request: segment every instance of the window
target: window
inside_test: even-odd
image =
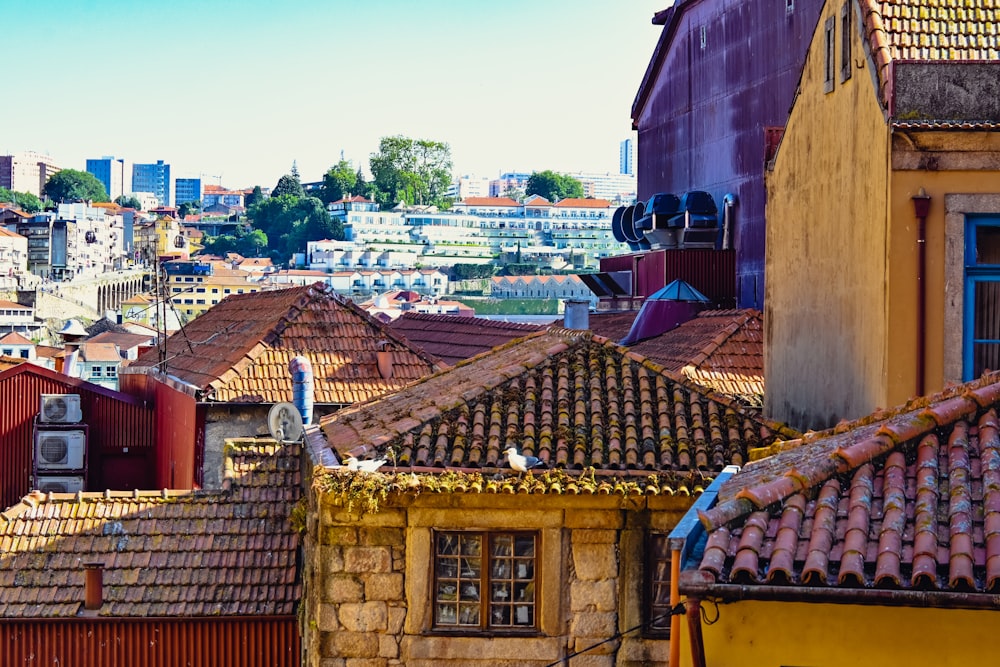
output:
[[[969,217],[966,231],[964,319],[963,364],[963,378],[967,381],[978,377],[986,370],[1000,369],[1000,217]]]
[[[106,377],[113,378],[117,376],[117,366],[106,366],[105,369]]]
[[[434,627],[438,629],[453,629],[503,631],[534,630],[537,626],[536,582],[538,539],[537,533],[510,532],[437,532],[435,536],[434,562],[435,580],[432,591]]]
[[[825,38],[824,89],[825,93],[833,92],[834,88],[835,48],[835,17],[830,17],[826,20],[824,30]]]
[[[93,366],[91,369],[91,378],[101,378],[103,370],[101,366]]]
[[[850,28],[851,16],[850,2],[846,1],[842,6],[840,11],[841,43],[840,82],[843,83],[851,77],[852,71],[851,40],[851,32]]]
[[[669,613],[671,608],[670,599],[671,577],[671,554],[668,541],[668,533],[654,533],[649,536],[646,563],[646,586],[647,608],[646,618],[649,622],[646,632],[650,635],[661,636],[669,636],[671,621]]]

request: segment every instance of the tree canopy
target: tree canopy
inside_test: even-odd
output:
[[[139,199],[131,195],[122,195],[116,198],[114,203],[124,208],[132,208],[138,211],[142,209],[142,205]]]
[[[182,220],[189,215],[198,215],[201,211],[201,201],[194,201],[192,202],[183,202],[178,207],[178,214]]]
[[[452,164],[449,144],[427,140],[416,140],[400,135],[381,138],[379,150],[371,155],[370,166],[373,177],[375,199],[386,209],[404,201],[411,204],[440,204],[451,181]]]
[[[347,161],[342,159],[324,174],[320,198],[326,205],[352,195],[358,180],[358,176]]]
[[[294,197],[301,198],[305,196],[304,190],[298,177],[294,174],[287,174],[280,177],[275,187],[270,194],[272,198],[286,195],[290,195]]]
[[[303,252],[308,241],[327,239],[343,240],[344,232],[340,222],[332,220],[322,201],[314,197],[295,197],[288,194],[269,197],[255,204],[247,213],[254,229],[262,232],[269,241],[269,254],[278,262],[286,261],[294,252]]]
[[[84,201],[99,202],[109,202],[110,199],[103,184],[92,173],[70,169],[64,169],[51,176],[44,186],[44,195],[56,202]]]
[[[230,252],[234,252],[246,257],[258,256],[268,248],[268,237],[259,230],[246,231],[241,225],[233,235],[222,235],[206,238],[202,253],[223,256]]]
[[[14,204],[17,208],[26,213],[36,213],[42,210],[43,206],[41,201],[34,193],[13,191],[0,187],[0,203],[5,203]]]
[[[528,179],[525,190],[525,196],[538,195],[544,197],[553,203],[566,198],[580,198],[584,196],[582,185],[579,181],[567,175],[557,173],[549,170],[534,172]]]
[[[264,199],[262,189],[259,185],[255,185],[250,195],[245,196],[245,207],[248,209]]]

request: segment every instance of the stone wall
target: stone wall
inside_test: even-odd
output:
[[[329,496],[319,497],[311,494],[306,547],[303,635],[310,667],[427,667],[445,664],[499,667],[519,665],[546,665],[596,644],[641,623],[644,540],[648,529],[668,530],[689,507],[689,499],[650,497],[627,501],[615,496],[504,495],[425,492],[415,497],[392,498],[378,513],[361,516],[335,504]],[[433,529],[522,529],[539,531],[538,575],[539,599],[537,613],[539,632],[530,636],[451,634],[433,630],[431,608]],[[670,642],[634,632],[572,658],[573,667],[638,667],[642,665],[667,665]]]

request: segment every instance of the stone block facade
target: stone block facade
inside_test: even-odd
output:
[[[651,638],[638,631],[624,633],[644,620],[644,560],[646,537],[650,531],[667,532],[690,506],[690,498],[665,497],[623,498],[619,496],[505,495],[470,493],[425,493],[415,496],[389,497],[377,513],[360,515],[339,505],[338,499],[312,489],[307,529],[303,633],[309,667],[368,667],[454,665],[482,666],[547,665],[580,651],[570,664],[603,667],[667,666],[670,642],[665,638]],[[538,589],[535,626],[530,632],[464,631],[434,627],[434,532],[462,531],[523,530],[537,533],[536,575]]]

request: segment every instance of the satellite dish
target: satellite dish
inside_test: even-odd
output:
[[[298,441],[303,435],[303,423],[301,415],[298,410],[292,403],[282,402],[273,405],[268,414],[268,427],[270,435],[277,441]]]

